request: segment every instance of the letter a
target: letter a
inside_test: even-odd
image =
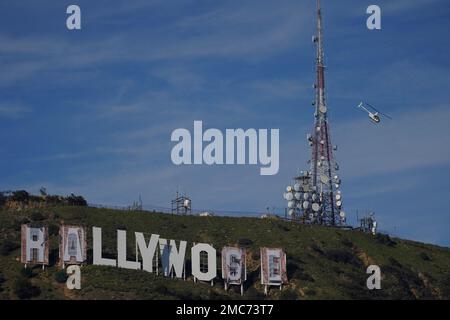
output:
[[[371,5],[367,8],[366,13],[372,15],[368,17],[366,24],[368,29],[371,30],[377,29],[380,30],[381,28],[381,10],[379,6],[377,5]]]
[[[67,18],[66,23],[66,25],[69,30],[80,30],[81,28],[81,10],[79,6],[77,5],[69,5],[67,8],[66,13],[71,15]]]
[[[81,289],[81,274],[80,267],[77,265],[72,265],[67,268],[66,272],[68,276],[66,283],[67,288],[70,290],[76,289],[79,290]]]
[[[366,285],[367,283],[367,288],[370,290],[377,289],[381,289],[381,271],[379,266],[375,265],[369,265],[367,269],[366,273],[371,275],[367,280]]]

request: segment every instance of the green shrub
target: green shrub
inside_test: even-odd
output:
[[[343,245],[349,248],[352,248],[354,244],[353,243],[352,241],[346,238],[341,241]]]
[[[298,266],[298,264],[294,261],[288,258],[286,266],[287,268],[287,274],[288,278],[291,278],[298,277],[299,272],[304,270],[302,268]]]
[[[5,204],[7,199],[3,192],[0,192],[0,207],[3,207]]]
[[[283,231],[286,232],[291,231],[289,230],[291,229],[286,226],[282,224],[278,224],[277,227]]]
[[[87,201],[81,196],[77,196],[73,194],[72,194],[66,198],[67,203],[72,206],[87,206]]]
[[[324,254],[323,250],[315,243],[313,243],[310,247],[313,251],[318,253],[322,255]]]
[[[424,252],[421,252],[419,256],[425,261],[429,261],[433,260]]]
[[[302,271],[297,274],[299,274],[298,278],[303,281],[313,282],[316,280],[313,277],[304,271]]]
[[[0,273],[0,293],[4,291],[3,287],[2,289],[2,284],[6,281],[4,276]],[[1,301],[1,296],[0,299]]]
[[[0,253],[2,256],[6,256],[10,254],[9,253],[19,248],[19,245],[9,240],[6,240],[1,244],[0,249]]]
[[[297,300],[299,299],[299,295],[298,294],[295,290],[291,289],[286,289],[281,292],[280,297],[281,300]]]
[[[359,265],[361,264],[359,260],[355,258],[354,254],[346,250],[336,249],[332,249],[334,250],[330,250],[326,251],[325,255],[328,259],[339,263],[343,263],[355,265]]]
[[[29,299],[33,297],[39,296],[41,292],[40,288],[32,285],[30,281],[28,279],[20,278],[15,281],[13,288],[13,292],[17,295],[18,298],[23,300],[25,299]]]
[[[23,202],[25,203],[28,202],[30,196],[28,192],[24,190],[13,191],[11,198],[12,201]]]
[[[45,219],[45,218],[42,213],[41,213],[37,211],[31,214],[31,220],[34,221],[41,221]]]
[[[379,243],[392,247],[396,245],[396,242],[389,237],[391,236],[384,234],[379,233],[377,234],[376,234],[375,238]]]
[[[14,230],[17,231],[21,231],[21,227],[23,224],[27,224],[31,222],[30,221],[28,218],[24,218],[16,220],[14,222]]]
[[[444,278],[441,284],[442,286],[441,290],[442,296],[446,299],[450,299],[450,275],[449,275],[445,278]]]
[[[47,204],[54,205],[62,204],[62,201],[61,201],[59,196],[55,195],[48,195],[45,197],[45,201]]]
[[[308,288],[308,289],[305,290],[305,294],[310,296],[314,296],[316,295],[316,291],[313,289]]]
[[[57,236],[59,234],[60,226],[59,226],[56,224],[50,224],[48,228],[49,235],[52,236]]]
[[[24,278],[31,278],[35,276],[36,275],[31,268],[22,268],[20,272],[20,275]]]
[[[67,280],[68,276],[65,270],[63,270],[65,269],[57,271],[54,275],[54,279],[59,283],[65,283]]]
[[[391,266],[395,268],[400,268],[400,269],[404,267],[395,259],[396,258],[391,257],[390,256],[388,260],[390,265]]]
[[[238,244],[243,247],[248,247],[252,245],[253,243],[254,242],[250,239],[246,238],[242,238],[238,240]]]
[[[247,298],[252,300],[256,300],[265,298],[265,295],[254,288],[255,287],[251,287],[246,290],[246,292]]]

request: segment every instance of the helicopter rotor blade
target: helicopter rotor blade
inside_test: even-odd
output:
[[[380,111],[376,109],[376,108],[369,104],[370,103],[365,102],[365,106],[366,105],[372,109],[376,112],[380,113]]]
[[[365,107],[363,102],[360,102],[360,103],[357,107],[362,109],[366,111],[368,113],[370,113],[370,111]]]
[[[374,107],[368,103],[365,103],[365,104],[376,112],[377,112],[382,115],[392,120],[392,119],[393,118],[388,115],[378,110]]]

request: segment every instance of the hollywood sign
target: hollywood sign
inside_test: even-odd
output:
[[[93,265],[116,267],[135,270],[143,270],[147,272],[159,274],[160,266],[163,276],[186,279],[186,266],[185,259],[187,248],[187,241],[180,240],[178,246],[175,240],[162,238],[157,234],[152,234],[147,242],[142,232],[135,232],[136,260],[127,260],[127,235],[125,230],[117,230],[117,258],[103,257],[102,246],[102,229],[98,227],[92,227],[93,251]],[[59,233],[60,238],[59,247],[59,265],[63,268],[68,265],[68,273],[74,270],[73,266],[80,265],[87,262],[87,251],[86,228],[81,226],[61,225]],[[32,227],[28,225],[22,225],[21,232],[21,262],[26,266],[32,264],[41,264],[43,268],[49,264],[49,250],[48,227]],[[233,246],[224,246],[221,253],[221,271],[226,291],[230,285],[239,285],[243,294],[243,285],[247,278],[246,259],[246,249]],[[287,282],[286,261],[286,255],[281,248],[265,248],[260,248],[261,270],[261,282],[264,286],[266,294],[268,286],[281,286]],[[194,281],[204,281],[212,283],[217,276],[217,257],[216,250],[211,244],[203,243],[193,243],[191,250],[191,270]],[[71,289],[75,288],[79,290],[80,286],[70,286]]]

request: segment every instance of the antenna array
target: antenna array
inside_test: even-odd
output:
[[[333,146],[331,142],[330,128],[327,115],[328,111],[325,95],[325,73],[322,26],[322,17],[320,5],[320,0],[317,0],[317,34],[313,36],[312,40],[317,45],[316,67],[315,98],[313,105],[315,109],[314,116],[314,126],[311,134],[307,134],[307,139],[312,151],[309,171],[301,171],[299,176],[293,178],[294,184],[287,187],[283,197],[288,201],[288,213],[292,219],[299,219],[306,223],[315,223],[327,225],[344,225],[346,220],[346,215],[342,208],[342,197],[340,189],[341,184],[341,180],[338,174],[339,167],[333,155],[333,151],[337,151],[337,146]]]

